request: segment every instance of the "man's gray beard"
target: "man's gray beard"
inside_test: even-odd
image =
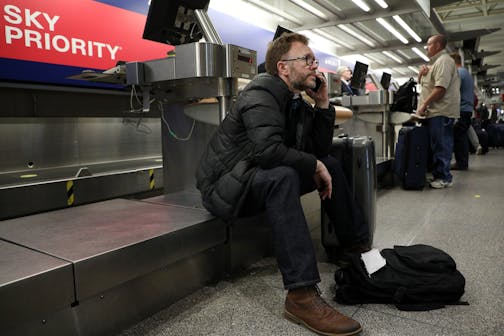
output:
[[[298,90],[303,91],[307,89],[311,89],[315,88],[316,84],[317,83],[313,83],[310,85],[306,85],[305,83],[308,77],[307,77],[302,81],[296,81],[292,83],[292,87]]]

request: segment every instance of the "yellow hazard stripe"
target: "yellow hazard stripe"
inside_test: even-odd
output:
[[[71,181],[67,181],[66,185],[67,197],[67,205],[70,206],[74,204],[74,190],[73,185],[74,187],[73,180],[69,180]]]
[[[155,187],[154,170],[155,169],[150,169],[149,172],[149,187],[152,191]]]

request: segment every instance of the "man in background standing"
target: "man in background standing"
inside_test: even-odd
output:
[[[432,179],[429,186],[436,189],[451,187],[453,177],[450,171],[450,166],[453,149],[453,128],[454,120],[460,116],[460,81],[454,61],[445,50],[448,41],[444,35],[434,35],[427,40],[427,54],[430,59],[429,66],[424,65],[419,69],[418,81],[422,88],[417,111],[418,115],[425,117],[424,124],[429,129],[430,143],[432,155]]]
[[[455,163],[451,165],[451,169],[456,170],[468,170],[469,149],[468,136],[467,131],[471,124],[471,118],[473,113],[474,95],[474,83],[471,75],[466,68],[463,67],[461,57],[457,51],[449,55],[454,59],[460,79],[460,117],[454,125],[454,147]]]

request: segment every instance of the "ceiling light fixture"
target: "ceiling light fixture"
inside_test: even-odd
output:
[[[388,8],[388,4],[383,0],[374,0],[379,6],[385,9],[386,8]]]
[[[314,29],[313,32],[322,37],[329,40],[329,41],[333,42],[336,46],[336,47],[340,47],[342,46],[339,41],[335,40],[332,36],[326,33],[320,29]]]
[[[364,54],[365,57],[374,62],[381,65],[385,65],[386,64],[374,56],[372,56],[369,54]]]
[[[383,51],[381,52],[390,58],[401,64],[404,62],[398,57],[394,54],[390,52],[386,51]]]
[[[412,66],[408,66],[408,70],[409,69],[413,71],[418,74],[419,72],[420,71]]]
[[[393,18],[402,28],[406,30],[413,39],[418,42],[421,42],[422,40],[416,33],[400,16],[396,15],[394,15]]]
[[[396,72],[401,75],[405,75],[406,73],[403,71],[399,69],[401,68],[394,68],[393,71]]]
[[[329,40],[321,35],[317,34],[313,31],[305,30],[306,31],[301,31],[297,32],[297,33],[305,35],[310,41],[310,46],[314,49],[318,50],[318,51],[333,55],[336,54],[337,48],[338,46],[331,40]]]
[[[329,19],[327,15],[318,9],[311,5],[301,0],[288,0],[295,4],[301,7],[322,19],[328,20]]]
[[[387,22],[382,18],[376,18],[376,22],[377,21],[391,33],[395,36],[402,42],[405,44],[407,44],[409,43],[407,39],[401,34],[393,27]]]
[[[352,24],[357,27],[360,30],[368,35],[376,41],[380,41],[386,43],[386,39],[384,38],[379,34],[372,29],[368,28],[366,25],[361,22],[356,22]]]
[[[269,14],[278,16],[283,19],[287,20],[300,25],[303,25],[303,22],[291,15],[285,12],[281,11],[274,7],[260,0],[249,0],[250,4],[257,6],[260,10],[265,11]],[[243,8],[242,6],[241,11],[245,11],[246,15],[244,16],[249,16],[252,14],[248,10],[248,8]],[[227,9],[227,11],[222,11],[228,14],[232,16],[234,15],[230,13],[237,13],[237,11],[232,11],[231,9]],[[229,8],[231,6],[231,2],[227,1],[223,6],[225,8]],[[212,0],[213,4],[216,0]],[[212,7],[212,4],[209,6]],[[238,2],[235,4],[239,4]]]
[[[407,59],[411,59],[412,57],[407,54],[402,50],[399,49],[395,51],[398,53],[402,56]]]
[[[323,7],[331,12],[331,13],[336,14],[339,12],[342,12],[342,9],[333,2],[333,0],[315,0],[316,3]]]
[[[424,60],[428,62],[430,59],[422,52],[416,47],[414,47],[410,49],[412,49],[412,51],[413,51]]]
[[[320,29],[313,29],[314,32],[319,35],[332,42],[338,47],[343,47],[352,50],[354,50],[354,48],[348,44],[345,43],[337,39],[332,35]]]
[[[360,0],[352,0],[352,2],[353,2],[359,7],[366,12],[369,12],[370,10],[370,8],[364,1]]]
[[[354,30],[344,25],[340,24],[336,26],[337,27],[351,35],[365,43],[367,45],[371,47],[375,47],[377,45],[376,44],[365,37]]]

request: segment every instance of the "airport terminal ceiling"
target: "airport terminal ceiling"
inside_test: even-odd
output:
[[[373,69],[391,69],[394,78],[416,76],[415,72],[407,66],[416,68],[425,61],[413,48],[425,55],[424,45],[431,34],[445,33],[449,36],[451,48],[465,48],[465,58],[473,73],[478,74],[478,81],[481,87],[490,85],[504,88],[504,0],[466,0],[462,1],[444,0],[434,0],[430,1],[430,18],[422,8],[421,3],[429,3],[429,0],[421,1],[385,0],[386,8],[382,8],[377,0],[363,0],[370,10],[366,12],[357,5],[358,1],[340,0],[241,0],[272,14],[280,20],[279,24],[292,30],[325,37],[327,46],[331,47],[336,55],[350,58],[354,55],[365,56]],[[382,19],[407,38],[407,44],[402,42],[381,23]],[[413,29],[420,38],[418,43],[400,24],[400,19]]]

